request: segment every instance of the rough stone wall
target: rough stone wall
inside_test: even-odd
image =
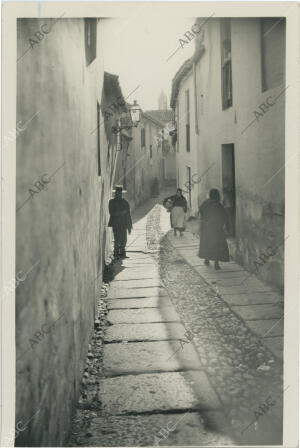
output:
[[[240,190],[237,193],[237,200],[240,205],[237,209],[237,239],[230,240],[230,251],[233,258],[243,265],[246,266],[260,278],[271,285],[276,286],[283,291],[284,277],[284,252],[283,248],[284,242],[284,205],[263,201],[260,197],[255,197],[248,192]],[[269,257],[268,254],[273,252],[275,254]]]
[[[34,116],[26,130],[21,133],[17,141],[17,189],[16,193],[17,209],[29,195],[29,188],[45,174],[50,183],[17,211],[16,228],[16,272],[32,270],[16,291],[16,342],[17,360],[16,389],[16,421],[27,421],[38,411],[25,432],[21,432],[16,442],[18,446],[61,446],[69,433],[73,405],[77,398],[95,313],[95,297],[97,285],[101,282],[105,240],[107,253],[110,240],[109,232],[105,232],[107,203],[110,196],[110,166],[106,165],[106,156],[101,151],[102,176],[98,178],[97,140],[97,99],[100,103],[103,74],[98,24],[97,58],[87,67],[85,56],[84,19],[59,19],[51,32],[20,59],[17,70],[17,121],[25,122]],[[44,22],[49,24],[49,19],[19,19],[18,24],[18,57],[25,53],[29,40]],[[101,127],[101,149],[108,146]]]

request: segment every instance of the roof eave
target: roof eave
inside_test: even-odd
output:
[[[194,63],[197,63],[205,52],[205,47],[201,44],[200,48],[196,49],[193,56],[184,62],[179,69],[175,75],[175,76],[172,81],[172,89],[170,103],[170,107],[174,110],[175,110],[177,98],[178,96],[180,85],[185,76],[187,76],[191,71]]]

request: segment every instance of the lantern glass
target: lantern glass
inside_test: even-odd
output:
[[[135,99],[133,105],[130,109],[131,118],[134,125],[137,125],[140,121],[141,108],[140,107],[137,103]]]

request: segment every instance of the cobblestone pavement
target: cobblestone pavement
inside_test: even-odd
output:
[[[157,204],[145,217],[136,222],[128,244],[129,259],[114,265],[115,279],[110,285],[104,285],[99,292],[98,314],[83,376],[82,391],[74,416],[72,432],[68,446],[117,446],[190,445],[205,446],[265,444],[282,444],[282,364],[248,328],[240,317],[236,315],[222,298],[180,255],[168,239],[169,220],[162,219],[164,210]],[[143,216],[143,210],[138,210],[139,217]]]

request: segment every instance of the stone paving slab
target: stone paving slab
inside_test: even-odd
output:
[[[263,339],[263,341],[264,345],[268,347],[272,353],[274,353],[278,358],[283,359],[283,352],[284,342],[283,337],[278,336],[276,337],[267,337]]]
[[[125,323],[131,324],[134,323],[140,323],[163,322],[171,322],[180,320],[178,315],[173,306],[169,306],[160,309],[156,308],[125,309],[119,310],[109,310],[107,318],[112,324]]]
[[[247,273],[249,275],[245,275],[245,277],[242,281],[241,284],[243,285],[245,284],[247,288],[254,291],[256,290],[268,292],[274,292],[274,290],[269,286],[264,283],[253,275],[251,276]]]
[[[207,413],[210,418],[222,422],[223,417],[221,413],[212,411],[205,413],[203,417],[199,412],[186,412],[178,413],[166,413],[147,415],[136,415],[116,416],[96,417],[92,419],[88,429],[89,437],[84,440],[84,446],[156,446],[161,439],[160,446],[207,446],[234,445],[234,441],[227,436],[225,432],[225,424],[219,424],[223,431],[218,428],[217,430],[211,429],[211,425],[207,429],[205,417]],[[164,440],[162,434],[166,434]]]
[[[155,263],[155,261],[151,258],[141,259],[127,258],[122,260],[122,266],[126,267],[133,267],[135,268],[143,266],[150,265],[154,267],[156,266]]]
[[[174,339],[176,340],[181,339],[185,339],[184,335],[186,331],[182,324],[180,322],[172,323],[164,324],[166,323],[152,323],[150,324],[116,324],[112,326],[107,329],[104,338],[105,342],[126,341],[150,341],[167,340]]]
[[[245,272],[242,270],[223,271],[225,270],[218,271],[214,271],[210,270],[205,272],[205,275],[206,279],[213,280],[232,279],[236,279],[240,280],[241,283],[245,277]]]
[[[170,299],[166,296],[162,297],[150,297],[146,298],[128,299],[111,299],[107,301],[108,309],[112,309],[141,308],[159,308],[163,307],[172,306]]]
[[[146,253],[144,253],[144,250],[140,252],[141,251],[136,251],[131,248],[132,249],[125,252],[127,253],[128,251],[127,257],[123,259],[122,258],[122,262],[131,261],[138,262],[138,261],[142,262],[153,261],[153,259],[150,254]]]
[[[125,269],[117,274],[114,278],[114,282],[122,280],[131,280],[155,278],[159,278],[159,273],[158,269],[150,268],[146,269],[148,268],[142,267],[144,268],[135,269],[131,269],[129,270]]]
[[[194,255],[198,260],[199,261],[198,253],[199,249],[199,243],[194,245],[187,245],[183,243],[182,245],[174,245],[175,248],[181,253],[186,253],[192,256]]]
[[[100,380],[99,389],[99,399],[102,404],[102,410],[110,414],[118,415],[128,413],[155,412],[173,410],[189,410],[193,409],[202,410],[215,410],[219,408],[219,402],[215,393],[211,387],[206,376],[203,372],[198,372],[198,381],[203,384],[201,392],[195,394],[192,384],[189,384],[189,372],[164,372],[160,373],[121,376],[112,378],[105,378]]]
[[[128,260],[124,261],[123,259],[122,265],[124,268],[129,269],[136,269],[136,268],[141,266],[141,263],[144,267],[145,265],[145,269],[149,267],[149,269],[156,267],[156,265],[154,261],[147,261],[142,263],[139,261],[135,261],[131,260],[131,261]]]
[[[181,252],[182,251],[179,251],[180,255],[184,258],[188,258],[188,261],[190,265],[194,267],[195,266],[199,267],[199,260],[200,262],[199,258],[193,255],[188,255],[188,253],[185,257]],[[200,266],[201,268],[203,267],[201,266]]]
[[[209,274],[213,273],[214,274],[220,271],[216,271],[213,266],[205,267],[207,266],[203,265],[203,261],[198,258],[198,262],[197,263],[191,263],[190,260],[185,260],[191,265],[192,265],[195,270],[206,278],[206,274],[209,273]],[[232,264],[229,264],[221,263],[221,272],[245,272],[240,266]]]
[[[264,319],[264,320],[280,318],[283,316],[283,312],[282,308],[275,304],[267,304],[265,305],[256,305],[242,306],[244,307],[238,306],[232,306],[232,310],[235,312],[245,320],[259,320]]]
[[[284,332],[284,320],[282,319],[273,319],[275,320],[269,319],[271,320],[259,320],[247,321],[247,326],[256,334],[261,337],[265,337],[270,336],[270,337],[277,336],[283,336]]]
[[[159,287],[160,285],[160,279],[158,278],[150,278],[150,279],[130,280],[121,280],[117,282],[113,282],[110,287],[111,290],[122,288],[134,288],[155,287]]]
[[[282,300],[282,298],[279,294],[267,292],[258,293],[238,294],[226,295],[226,302],[230,305],[255,305],[272,303],[276,303]]]
[[[244,272],[244,276],[242,279],[238,277],[234,278],[227,278],[223,276],[224,277],[215,278],[214,280],[218,286],[225,286],[223,287],[230,286],[241,286],[245,287],[245,289],[253,291],[267,291],[271,292],[272,290],[271,288],[265,285],[260,281],[258,279],[252,278],[248,278],[247,277]],[[245,278],[247,278],[248,279],[246,281]],[[208,280],[211,281],[211,279]]]
[[[140,266],[149,263],[153,264],[153,266],[155,266],[155,262],[153,258],[149,255],[146,255],[145,253],[144,257],[135,257],[136,253],[130,253],[127,257],[121,260],[123,265],[130,264],[138,265]]]
[[[194,348],[192,344],[186,344],[183,349],[179,351],[175,354],[176,350],[181,347],[178,341],[171,343],[171,341],[151,341],[149,342],[110,343],[105,345],[104,350],[103,368],[105,376],[113,376],[134,373],[143,373],[161,371],[168,371],[194,369],[201,369],[201,365],[199,360],[195,353]]]
[[[257,292],[265,292],[265,291],[262,287],[252,288],[247,287],[247,285],[243,284],[244,285],[236,286],[218,286],[219,291],[222,296],[230,295],[235,294],[241,294]],[[225,299],[226,301],[226,297],[224,297]]]
[[[154,288],[148,287],[150,288],[136,288],[132,289],[128,288],[128,289],[123,288],[113,289],[111,288],[109,289],[107,298],[124,298],[153,297],[157,297],[166,296],[167,294],[164,288]]]

